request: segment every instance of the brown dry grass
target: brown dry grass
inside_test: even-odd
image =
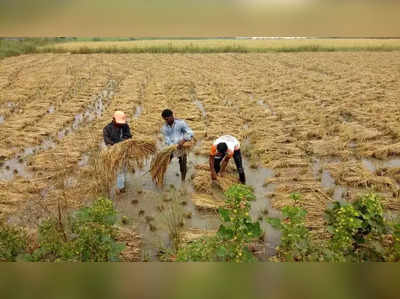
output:
[[[196,165],[196,171],[194,175],[193,182],[194,189],[199,193],[212,194],[213,185],[219,188],[225,192],[231,186],[238,183],[239,181],[237,177],[237,173],[235,171],[232,167],[228,167],[223,175],[224,176],[217,176],[217,181],[212,181],[210,173],[210,169],[208,165]]]
[[[197,239],[199,239],[203,237],[212,237],[216,235],[216,231],[214,230],[205,230],[195,229],[192,229],[182,232],[181,237],[182,241],[187,242],[191,242]]]
[[[275,176],[269,181],[276,186],[271,200],[274,207],[294,203],[289,198],[290,193],[298,191],[304,195],[302,203],[309,213],[307,224],[315,230],[321,227],[323,212],[330,200],[316,191],[316,187],[325,194],[330,194],[321,187],[320,176],[313,173],[313,158],[321,159],[321,167],[330,171],[334,180],[356,194],[375,186],[386,196],[385,207],[394,208],[399,206],[399,195],[394,192],[399,183],[398,172],[392,170],[374,174],[362,168],[360,159],[374,157],[384,160],[399,157],[400,129],[400,110],[398,100],[400,93],[400,53],[322,53],[182,55],[28,55],[0,60],[0,115],[5,115],[5,121],[0,124],[0,154],[6,159],[17,156],[24,147],[38,144],[47,136],[54,136],[90,104],[94,95],[101,93],[110,80],[116,81],[114,98],[105,106],[103,114],[96,119],[83,125],[55,143],[55,149],[44,149],[30,156],[32,180],[18,178],[2,183],[3,194],[1,208],[4,214],[19,216],[24,211],[29,211],[31,202],[38,202],[51,209],[58,197],[66,198],[69,207],[74,207],[93,197],[95,188],[95,171],[93,162],[97,156],[103,128],[110,120],[114,110],[122,110],[127,113],[134,139],[157,138],[162,124],[161,111],[165,108],[171,108],[179,118],[185,119],[198,136],[205,136],[195,153],[206,156],[214,139],[223,134],[229,133],[242,141],[247,138],[249,145],[245,153],[260,165],[274,169]],[[198,176],[194,178],[195,187],[205,193],[211,189],[210,171],[198,169]],[[65,173],[62,168],[69,169],[67,176],[73,176],[79,183],[67,188],[58,182]],[[82,167],[77,165],[82,156],[90,155],[89,165]],[[137,118],[133,118],[136,106],[141,106],[143,113]],[[201,102],[206,112],[204,117],[193,100]],[[46,197],[40,201],[40,191],[49,189]],[[55,113],[47,113],[49,106],[55,104]],[[62,159],[55,160],[59,153],[63,153]],[[231,181],[238,181],[235,173]],[[16,104],[9,107],[8,101]]]
[[[252,49],[289,49],[299,47],[323,47],[336,49],[340,48],[345,49],[360,48],[372,48],[380,46],[391,47],[400,47],[400,42],[395,39],[382,40],[366,39],[332,39],[310,40],[216,40],[148,40],[126,41],[74,42],[60,43],[50,47],[57,49],[76,50],[83,48],[89,48],[93,49],[100,48],[119,48],[123,49],[156,47],[163,48],[173,47],[180,48],[190,47],[209,48],[238,47],[242,47]]]
[[[150,141],[140,141],[132,139],[129,139],[104,149],[101,153],[95,163],[96,175],[96,179],[99,193],[106,191],[106,194],[109,194],[115,181],[118,172],[123,169],[134,171],[139,168],[142,168],[145,160],[150,158],[155,152],[155,143]]]
[[[198,210],[216,210],[221,207],[224,206],[224,201],[216,199],[211,195],[210,194],[194,193],[191,199]]]
[[[163,149],[158,153],[154,157],[151,162],[150,168],[150,172],[153,181],[158,187],[162,187],[164,183],[164,177],[171,160],[171,156],[175,154],[179,155],[184,154],[188,154],[191,150],[194,144],[194,141],[190,141],[185,143],[182,149],[178,149],[178,145],[172,145]]]
[[[130,229],[121,227],[117,227],[117,233],[116,238],[117,242],[123,243],[125,246],[124,250],[121,253],[121,260],[124,262],[137,262],[141,261],[141,252],[140,248],[141,244],[141,237],[135,232]]]
[[[171,155],[177,150],[177,145],[172,145],[162,150],[153,158],[151,162],[150,171],[152,178],[153,181],[157,186],[162,187],[164,182],[164,176],[165,174],[171,159]]]

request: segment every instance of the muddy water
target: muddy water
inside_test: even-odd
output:
[[[344,196],[347,191],[347,188],[336,184],[336,183],[329,171],[323,168],[323,163],[339,162],[339,160],[334,158],[328,158],[323,161],[315,157],[314,156],[312,163],[312,168],[313,174],[316,179],[320,181],[322,188],[329,190],[333,190],[332,199],[336,201],[344,201]]]
[[[92,121],[98,118],[102,117],[107,105],[111,99],[114,95],[114,90],[116,86],[116,81],[109,81],[107,85],[105,90],[101,91],[98,95],[94,97],[93,103],[86,108],[85,111],[74,116],[74,119],[71,126],[64,128],[58,132],[57,137],[59,140],[63,138],[74,131],[78,129],[84,124]]]
[[[202,103],[202,102],[197,99],[196,99],[193,101],[197,108],[201,111],[202,115],[202,118],[206,118],[207,114],[205,109]]]
[[[323,160],[317,158],[313,158],[312,164],[312,168],[313,172],[315,178],[321,182],[321,186],[325,189],[329,189],[333,190],[332,199],[338,201],[343,201],[346,194],[350,189],[343,186],[337,185],[334,179],[329,172],[329,171],[323,168],[323,163],[340,162],[340,160],[333,158],[327,158]],[[366,158],[361,159],[361,165],[367,170],[374,174],[375,174],[378,169],[383,168],[388,168],[388,169],[400,167],[400,158],[396,157],[385,161],[371,158],[366,159]]]
[[[185,184],[181,182],[178,159],[173,159],[169,167],[165,176],[165,185],[163,190],[156,187],[152,181],[150,174],[145,171],[151,165],[148,160],[143,169],[146,169],[127,174],[127,193],[116,197],[115,203],[117,208],[121,214],[126,216],[131,219],[138,233],[142,234],[143,240],[143,251],[145,256],[155,259],[160,248],[170,248],[172,244],[169,238],[167,222],[170,209],[171,209],[182,215],[186,215],[183,219],[184,225],[183,229],[194,228],[205,230],[213,230],[217,229],[219,225],[219,221],[215,213],[212,214],[202,213],[197,210],[190,198],[194,192],[191,183],[191,176],[194,171],[194,165],[200,162],[198,157],[189,153],[188,160],[188,171]]]
[[[371,172],[375,173],[377,169],[382,168],[400,168],[400,157],[395,158],[383,161],[381,160],[371,158],[367,159],[362,159],[361,162],[364,167]]]
[[[136,106],[136,109],[133,117],[135,118],[133,119],[138,119],[142,113],[143,111],[143,107],[141,106]]]
[[[105,90],[101,91],[98,95],[94,96],[94,102],[87,107],[85,111],[74,116],[74,119],[71,126],[66,127],[57,132],[56,138],[46,138],[40,145],[31,147],[24,148],[18,156],[18,157],[4,161],[2,166],[0,166],[0,180],[12,180],[17,174],[29,179],[32,175],[32,172],[28,169],[26,161],[27,157],[38,152],[50,149],[55,148],[57,139],[59,141],[68,135],[79,129],[84,122],[88,122],[101,117],[107,105],[114,95],[114,90],[116,86],[116,81],[109,81]],[[48,113],[53,113],[55,109],[54,105],[49,107]],[[80,161],[79,163],[83,163],[82,167],[87,164],[87,161]]]
[[[172,248],[172,243],[169,237],[167,224],[171,209],[183,216],[182,230],[216,231],[221,223],[216,211],[200,211],[196,208],[191,199],[194,193],[191,177],[195,170],[195,165],[208,163],[208,158],[190,153],[188,157],[188,171],[185,183],[181,182],[178,159],[173,159],[165,176],[165,184],[163,190],[157,189],[151,180],[150,174],[145,172],[149,167],[150,161],[146,162],[144,169],[127,175],[127,192],[116,197],[115,204],[118,211],[129,219],[129,225],[133,225],[143,238],[142,250],[146,259],[156,260],[160,248]],[[265,179],[273,175],[272,170],[262,168],[254,169],[249,167],[247,161],[243,161],[247,179],[247,183],[253,187],[257,198],[252,204],[250,213],[254,221],[259,220],[265,232],[265,257],[272,255],[279,242],[280,234],[264,221],[267,215],[273,217],[279,216],[277,211],[273,210],[266,194],[273,191],[274,185],[264,186]],[[213,197],[220,200],[224,199],[223,193],[215,187],[212,191]]]
[[[259,221],[262,228],[265,233],[264,237],[265,243],[265,250],[264,255],[267,257],[274,255],[276,250],[274,249],[279,245],[280,237],[280,232],[274,229],[271,225],[266,222],[266,217],[280,217],[280,213],[272,207],[270,199],[266,194],[271,194],[275,191],[276,184],[269,184],[265,187],[265,180],[274,176],[273,170],[271,169],[259,167],[260,168],[254,169],[249,167],[250,163],[244,158],[244,168],[246,176],[246,183],[253,187],[256,198],[256,200],[251,203],[251,209],[250,213],[253,221]]]
[[[16,158],[12,159],[10,159],[1,164],[0,173],[0,179],[3,180],[10,180],[14,178],[16,175],[21,176],[26,178],[30,178],[32,177],[32,173],[27,169],[27,165],[26,162]]]

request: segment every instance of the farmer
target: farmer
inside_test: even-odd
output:
[[[175,152],[175,156],[178,157],[180,167],[181,177],[182,182],[184,181],[186,176],[187,170],[187,154],[183,151],[183,147],[186,142],[192,140],[194,134],[190,127],[186,123],[184,120],[179,119],[175,119],[173,113],[170,109],[163,110],[161,115],[165,122],[161,130],[161,131],[164,136],[166,145],[171,146],[169,145],[178,144],[178,151]],[[171,161],[173,157],[171,154]]]
[[[103,135],[105,144],[109,147],[119,142],[132,138],[129,126],[126,121],[126,116],[124,112],[120,111],[115,111],[112,120],[108,125],[104,127],[103,131]],[[117,176],[117,193],[122,193],[126,191],[125,187],[126,173],[124,169],[121,169]]]
[[[217,179],[217,173],[220,177],[225,170],[230,159],[233,157],[235,162],[239,177],[241,183],[245,184],[245,174],[243,169],[242,160],[240,149],[240,144],[238,140],[234,137],[229,135],[224,135],[215,140],[211,148],[209,159],[210,169],[212,181]]]

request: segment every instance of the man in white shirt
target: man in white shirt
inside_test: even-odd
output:
[[[212,180],[217,180],[217,175],[222,175],[225,170],[229,160],[233,157],[236,165],[239,176],[240,182],[244,184],[246,183],[245,175],[242,163],[242,158],[240,150],[240,144],[238,140],[234,137],[229,135],[224,135],[215,140],[211,148],[209,160],[211,176]]]

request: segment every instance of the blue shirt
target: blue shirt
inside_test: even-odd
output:
[[[173,124],[172,125],[172,126],[165,124],[163,126],[160,132],[164,135],[165,139],[165,143],[168,145],[176,144],[178,143],[183,139],[187,141],[191,140],[194,134],[190,127],[188,126],[184,120],[176,119],[175,119]]]

